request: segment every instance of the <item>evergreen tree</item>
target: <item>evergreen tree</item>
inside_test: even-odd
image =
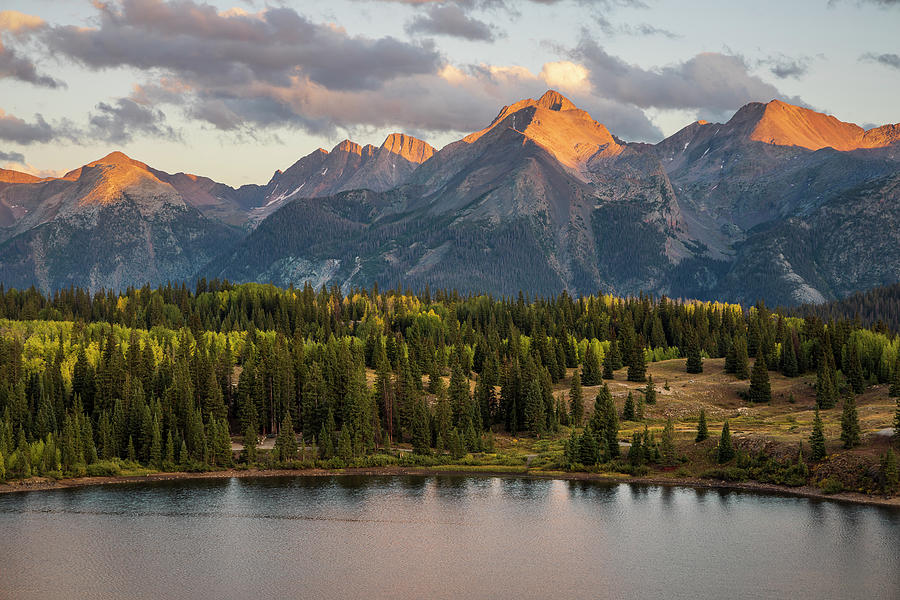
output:
[[[900,398],[897,401],[897,407],[895,413],[893,425],[894,429],[894,441],[896,442],[900,441]]]
[[[675,464],[674,424],[670,416],[669,417],[663,430],[660,448],[663,464],[667,466],[671,466]]]
[[[703,372],[702,360],[699,342],[696,334],[693,330],[689,333],[686,354],[687,358],[686,363],[686,372],[689,374],[698,374]]]
[[[587,430],[579,437],[578,462],[586,466],[591,466],[597,464],[600,459],[600,452],[598,443],[594,433],[590,430]]]
[[[698,422],[697,433],[695,438],[695,442],[702,442],[708,438],[708,428],[705,409],[701,408]]]
[[[900,359],[898,359],[894,365],[889,391],[889,397],[900,397]]]
[[[634,345],[631,354],[631,361],[629,364],[627,375],[627,380],[634,382],[644,382],[646,377],[646,363],[643,348],[637,336],[634,337]]]
[[[280,462],[285,462],[293,460],[296,458],[298,447],[291,417],[290,412],[287,410],[278,431],[274,448],[275,459]]]
[[[631,391],[629,391],[624,404],[623,409],[622,419],[628,421],[635,421],[635,407],[633,395]]]
[[[179,454],[179,464],[183,466],[188,464],[190,461],[190,457],[186,443],[183,439]]]
[[[150,455],[150,465],[158,469],[162,468],[162,439],[158,417],[153,422],[151,438]]]
[[[850,348],[848,356],[847,379],[851,387],[854,394],[858,394],[862,393],[864,389],[864,385],[862,368],[856,344],[850,344]]]
[[[762,352],[760,351],[754,364],[750,379],[750,386],[748,396],[750,401],[756,403],[769,402],[771,399],[771,389],[766,362]]]
[[[601,380],[601,372],[599,358],[593,348],[593,344],[589,342],[584,356],[581,375],[581,383],[586,386],[592,386],[600,384]]]
[[[846,449],[852,448],[860,444],[860,426],[854,397],[852,393],[849,393],[844,396],[841,420],[841,439]]]
[[[415,403],[414,410],[412,434],[412,438],[413,454],[426,455],[430,454],[430,444],[431,434],[429,430],[429,421],[427,412],[427,408],[423,400],[420,400]]]
[[[164,468],[169,469],[173,468],[175,463],[174,456],[174,443],[171,430],[167,431],[167,436],[165,450],[165,457]]]
[[[339,437],[337,451],[337,456],[346,463],[352,460],[353,456],[353,448],[349,428],[348,426],[344,426],[341,430]]]
[[[640,466],[644,461],[644,453],[642,445],[642,437],[640,433],[636,432],[632,436],[632,441],[627,456],[629,463],[633,466]]]
[[[647,375],[647,383],[644,389],[644,401],[648,404],[652,405],[656,403],[657,399],[657,393],[655,389],[655,385],[653,381],[652,375]]]
[[[717,461],[720,465],[726,463],[733,459],[735,455],[735,450],[732,442],[728,420],[726,420],[723,425],[723,426],[717,451]]]
[[[793,340],[793,336],[789,333],[786,333],[783,339],[781,350],[781,362],[780,367],[783,375],[790,378],[795,377],[799,374],[798,367],[798,362]]]
[[[243,449],[241,457],[242,461],[247,464],[252,464],[256,462],[257,458],[257,443],[258,441],[255,423],[249,422],[245,424],[242,440]]]
[[[580,372],[576,369],[573,373],[572,380],[569,392],[570,420],[573,427],[580,427],[584,418],[584,412],[583,397]]]
[[[818,408],[825,409],[833,408],[836,404],[837,393],[833,370],[829,366],[827,360],[821,359],[819,363],[815,388],[816,392],[816,404]]]
[[[617,350],[617,344],[615,340],[610,342],[610,349],[604,356],[602,378],[608,380],[614,380],[614,350]]]
[[[818,406],[815,409],[815,415],[813,423],[813,428],[809,440],[811,448],[811,459],[817,461],[822,460],[826,455],[826,442],[824,434],[824,427],[820,415]]]

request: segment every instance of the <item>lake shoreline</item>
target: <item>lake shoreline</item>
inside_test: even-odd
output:
[[[390,467],[356,467],[341,469],[232,469],[204,472],[163,472],[134,476],[85,477],[62,479],[37,478],[0,484],[0,494],[75,488],[99,485],[206,479],[289,477],[294,476],[436,476],[443,475],[485,477],[506,477],[536,479],[556,479],[570,481],[588,481],[615,484],[633,484],[749,492],[781,496],[790,496],[895,508],[900,508],[900,495],[889,498],[853,492],[826,494],[812,486],[791,487],[755,482],[732,482],[691,478],[641,477],[597,473],[554,471],[521,471],[498,469],[486,469],[472,470],[457,468],[388,466]]]

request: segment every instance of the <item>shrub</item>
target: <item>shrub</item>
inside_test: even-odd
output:
[[[835,478],[828,477],[822,480],[819,484],[820,489],[826,494],[832,494],[839,493],[844,491],[844,487],[841,481]]]

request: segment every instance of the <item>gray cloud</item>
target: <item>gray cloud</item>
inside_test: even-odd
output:
[[[760,62],[769,66],[770,72],[780,79],[795,78],[799,78],[805,76],[809,69],[811,59],[805,56],[797,57],[790,57],[783,55],[776,55]]]
[[[179,134],[166,124],[166,118],[163,112],[150,106],[143,105],[130,98],[119,98],[112,104],[103,102],[99,103],[89,118],[90,132],[91,137],[115,143],[129,142],[135,134],[141,134],[160,137],[180,138]]]
[[[877,54],[873,53],[866,53],[859,59],[866,62],[874,62],[897,69],[900,69],[900,55],[892,53]]]
[[[388,37],[376,39],[351,36],[341,29],[328,25],[313,23],[290,8],[270,8],[256,15],[237,13],[220,14],[212,6],[187,0],[167,3],[160,0],[122,0],[119,5],[96,3],[100,26],[93,28],[67,26],[50,28],[43,35],[44,42],[53,51],[94,69],[124,66],[146,69],[160,69],[195,81],[219,85],[236,85],[259,82],[287,87],[295,77],[303,77],[331,89],[353,90],[375,89],[396,77],[435,72],[443,62],[431,43],[411,44]]]
[[[36,115],[34,123],[29,123],[19,118],[0,110],[0,140],[24,145],[48,142],[54,139],[59,132],[44,119],[40,114]]]
[[[63,83],[47,75],[40,74],[32,60],[27,57],[20,55],[11,48],[4,46],[3,41],[0,39],[0,79],[10,78],[22,81],[43,87],[54,88],[64,87]]]
[[[10,152],[0,151],[0,161],[14,162],[17,163],[24,164],[25,158],[23,154],[16,152]]]
[[[657,69],[647,70],[609,54],[593,39],[585,34],[579,44],[571,53],[589,69],[591,81],[598,93],[606,97],[645,108],[731,110],[755,100],[766,101],[775,98],[784,98],[796,103],[797,99],[787,98],[775,87],[750,74],[743,57],[716,53],[702,53],[684,62]]]
[[[484,22],[470,16],[457,4],[436,4],[428,8],[425,14],[416,16],[406,25],[405,30],[410,34],[424,34],[453,36],[473,41],[492,41],[496,38],[493,29]]]

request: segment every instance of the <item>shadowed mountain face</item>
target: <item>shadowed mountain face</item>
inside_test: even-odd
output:
[[[774,303],[819,302],[875,285],[900,281],[900,183],[900,125],[865,129],[813,111],[779,102],[747,104],[726,123],[695,122],[656,145],[625,143],[556,91],[504,107],[487,127],[437,151],[416,138],[392,133],[379,148],[343,141],[329,152],[320,149],[274,175],[268,184],[235,189],[195,175],[163,173],[117,153],[54,180],[0,171],[0,276],[6,284],[38,283],[45,288],[87,280],[92,287],[201,276],[290,284],[435,287],[513,295],[523,290],[533,294],[607,292],[632,295],[639,292]],[[153,267],[142,273],[133,267],[139,256],[153,256]]]

